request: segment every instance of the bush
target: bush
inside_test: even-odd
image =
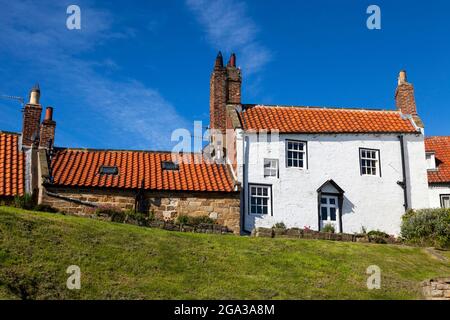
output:
[[[178,216],[176,223],[184,225],[196,226],[202,224],[215,224],[215,220],[214,220],[207,216],[204,216],[192,217],[184,215],[182,215]]]
[[[177,223],[183,225],[187,225],[189,222],[189,217],[185,215],[182,215],[178,216],[178,217],[176,221]]]
[[[138,212],[132,209],[128,209],[130,210],[125,211],[125,222],[128,223],[136,224],[140,226],[144,226],[148,225],[148,222],[154,219],[154,213],[152,212],[151,214],[147,213]]]
[[[373,230],[367,233],[368,238],[369,236],[369,241],[381,244],[385,244],[389,241],[387,241],[390,237],[387,233],[377,230]],[[391,239],[390,241],[392,241]]]
[[[58,211],[58,210],[48,205],[40,204],[38,205],[36,205],[33,210],[36,211],[52,213],[57,213]]]
[[[286,225],[282,222],[279,222],[275,224],[272,228],[281,229],[287,229]]]
[[[425,246],[434,246],[444,248],[450,248],[450,209],[423,209],[421,210],[409,210],[402,218],[401,234],[404,240],[410,243]]]
[[[33,199],[31,195],[29,194],[25,194],[22,196],[15,196],[14,199],[14,207],[28,210],[32,210],[34,208],[35,204]]]
[[[95,209],[95,215],[100,216],[105,216],[110,218],[112,222],[117,222],[122,223],[124,222],[126,217],[126,213],[119,208],[112,206],[101,206]]]
[[[322,229],[321,231],[323,232],[330,233],[335,233],[335,229],[333,225],[331,224],[326,224]]]

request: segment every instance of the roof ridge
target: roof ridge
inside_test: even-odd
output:
[[[72,151],[93,152],[127,152],[148,153],[172,153],[172,151],[158,150],[143,150],[121,149],[112,149],[90,148],[82,148],[60,147],[55,147],[56,152],[57,151]],[[197,152],[179,152],[182,154],[200,155],[203,153]]]
[[[371,108],[351,107],[326,106],[302,106],[296,105],[298,106],[292,105],[275,105],[253,104],[243,104],[243,105],[252,108],[250,107],[255,107],[278,108],[292,108],[305,109],[328,110],[333,110],[356,111],[360,111],[379,112],[383,112],[402,113],[398,110],[384,109]]]
[[[22,134],[19,132],[5,131],[1,130],[0,129],[0,134],[8,134],[20,136]]]
[[[434,139],[438,138],[438,139],[440,138],[444,138],[448,139],[446,138],[450,139],[450,136],[426,136],[425,139]]]

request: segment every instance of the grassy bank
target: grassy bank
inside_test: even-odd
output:
[[[450,265],[448,261],[441,261],[419,248],[399,246],[305,240],[271,239],[179,233],[54,214],[38,213],[0,206],[0,298],[65,299],[411,299],[420,298],[419,282],[430,277],[450,275]],[[378,265],[382,270],[381,290],[367,290],[365,269],[370,265]],[[69,265],[78,265],[81,269],[81,290],[67,290],[66,285],[67,275],[65,271]],[[446,251],[444,255],[450,258],[450,254]]]

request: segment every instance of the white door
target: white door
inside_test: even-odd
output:
[[[333,226],[336,233],[340,232],[339,223],[339,213],[338,198],[339,197],[335,196],[321,195],[320,214],[320,229],[323,230],[324,226],[329,224]]]

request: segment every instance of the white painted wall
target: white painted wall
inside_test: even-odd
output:
[[[443,195],[450,195],[450,184],[435,185],[431,184],[430,183],[428,192],[430,201],[430,207],[433,208],[440,208],[441,206],[441,201],[440,196]]]
[[[391,234],[399,234],[401,217],[404,213],[404,190],[396,183],[402,179],[402,169],[400,143],[397,135],[308,135],[300,134],[280,135],[278,141],[257,141],[256,134],[246,133],[237,138],[239,168],[238,173],[239,180],[245,184],[245,209],[244,216],[246,229],[250,231],[254,227],[269,227],[278,222],[283,222],[289,227],[300,227],[309,226],[313,229],[318,230],[318,199],[317,190],[326,180],[333,179],[345,192],[342,216],[343,232],[351,233],[360,231],[363,226],[370,230],[378,229]],[[423,135],[405,135],[405,156],[409,164],[406,169],[408,189],[408,202],[415,208],[429,207],[425,154]],[[249,216],[248,211],[248,183],[253,184],[272,184],[273,216]],[[286,168],[285,161],[285,139],[308,141],[308,169]],[[381,176],[360,176],[359,149],[361,148],[380,149],[381,167]],[[279,158],[279,178],[264,178],[263,169],[264,158]],[[246,172],[243,171],[243,162],[246,158]],[[250,141],[245,144],[246,138]]]

